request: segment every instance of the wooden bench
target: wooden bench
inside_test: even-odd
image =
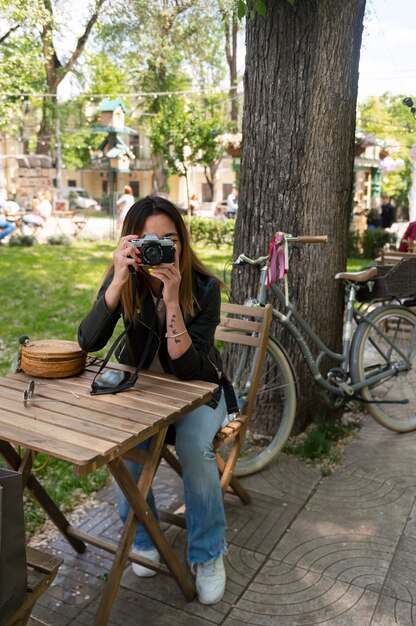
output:
[[[56,576],[59,568],[63,562],[62,559],[29,546],[26,547],[27,570],[27,595],[22,605],[14,615],[4,626],[24,626],[28,624],[39,625],[46,623],[30,617],[30,615],[35,603],[51,584]]]
[[[390,250],[388,251],[382,249],[380,256],[376,258],[376,262],[381,266],[388,265],[395,265],[403,259],[408,259],[416,257],[416,252],[406,252],[394,251]]]

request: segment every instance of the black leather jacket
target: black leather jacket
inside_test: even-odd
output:
[[[143,366],[148,369],[159,347],[159,359],[165,372],[174,374],[180,379],[196,379],[217,383],[222,373],[222,364],[220,356],[214,345],[214,333],[220,319],[220,284],[215,278],[197,273],[194,278],[194,291],[196,314],[185,318],[185,324],[193,343],[182,356],[174,360],[170,358],[167,350],[166,327],[160,328],[156,319],[157,332],[153,335],[148,354]],[[121,303],[114,312],[110,314],[105,303],[104,294],[112,279],[111,273],[101,288],[98,296],[91,310],[80,324],[78,331],[78,339],[80,347],[88,353],[104,348],[112,335],[116,324],[122,314]],[[144,301],[138,320],[131,326],[117,355],[117,359],[122,363],[137,366],[146,343],[155,312],[154,300],[150,296]],[[129,322],[123,321],[126,327]]]

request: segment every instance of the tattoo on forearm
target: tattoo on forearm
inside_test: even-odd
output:
[[[176,316],[177,315],[173,314],[169,323],[168,326],[171,330],[173,336],[179,334],[177,330],[176,330],[174,326],[176,318]],[[178,338],[174,337],[174,340],[175,344],[179,343],[182,341]]]

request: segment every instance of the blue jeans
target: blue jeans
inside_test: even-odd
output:
[[[10,234],[15,230],[16,226],[13,222],[9,222],[1,218],[0,219],[0,232],[0,240]]]
[[[213,439],[227,414],[227,409],[223,393],[218,407],[214,409],[205,405],[191,411],[175,423],[176,435],[176,449],[182,468],[186,508],[186,517],[188,541],[188,560],[190,564],[208,562],[216,558],[226,550],[225,536],[226,522],[218,469],[213,448]],[[149,550],[154,548],[151,540],[143,527],[139,522],[133,542],[135,548],[142,550]],[[116,485],[120,518],[125,523],[130,507],[120,488]],[[140,475],[142,466],[126,460],[126,464],[136,483]],[[154,515],[158,519],[153,493],[150,489],[147,501]],[[150,439],[137,446],[138,449],[149,449]]]

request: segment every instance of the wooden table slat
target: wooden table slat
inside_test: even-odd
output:
[[[182,402],[178,401],[173,404],[169,399],[168,403],[163,394],[163,387],[160,395],[153,395],[149,397],[142,393],[139,386],[127,392],[114,395],[94,396],[89,395],[89,385],[80,381],[86,380],[78,377],[63,379],[38,379],[19,372],[8,376],[6,380],[12,380],[23,383],[22,392],[24,387],[32,378],[35,382],[35,394],[44,397],[52,397],[61,400],[65,397],[65,403],[82,406],[111,414],[126,417],[143,422],[154,424],[155,415],[162,420],[166,417],[171,415],[173,407],[177,407],[182,415],[191,410],[194,403],[201,404],[201,399],[209,401],[212,391],[218,387],[211,383],[205,383],[192,399],[188,398]],[[76,393],[80,398],[75,397],[70,391]],[[149,417],[149,422],[146,418],[147,413]],[[63,390],[66,396],[61,395]]]
[[[37,403],[37,395],[28,405],[25,414],[31,416],[35,419],[56,424],[67,427],[72,430],[84,430],[91,435],[100,436],[114,442],[124,441],[128,435],[137,435],[145,425],[120,418],[110,420],[109,415],[103,415],[103,421],[97,424],[97,411],[90,411],[74,405],[68,405],[55,400],[43,402],[44,398]],[[11,399],[17,402],[18,412],[21,412],[22,403],[21,392],[17,390],[3,387],[1,391],[2,397]]]
[[[132,408],[139,408],[164,417],[171,412],[172,406],[180,408],[188,401],[189,407],[193,401],[200,399],[202,390],[192,393],[188,392],[182,395],[178,393],[174,395],[161,390],[160,383],[145,384],[140,379],[133,389],[121,394],[107,395],[106,399],[117,404]],[[89,396],[90,388],[90,382],[88,378],[77,377],[77,379],[69,378],[66,381],[66,388],[72,390],[79,395],[85,394]],[[95,400],[102,398],[102,396],[94,396]],[[212,392],[209,389],[207,393]]]
[[[196,395],[199,397],[202,390],[212,391],[217,386],[211,383],[201,383],[201,381],[179,381],[170,375],[163,374],[158,377],[156,373],[152,373],[145,371],[141,371],[136,387],[139,391],[144,389],[153,391],[159,389],[160,394],[160,386],[162,383],[164,392],[168,390],[169,397],[172,393],[172,397],[183,398],[183,394],[192,398]],[[84,378],[91,381],[93,377],[89,369],[80,374],[79,378]]]
[[[14,409],[13,425],[22,430],[26,430],[36,437],[43,436],[46,442],[50,439],[58,440],[65,444],[76,445],[80,448],[84,448],[97,454],[105,456],[117,448],[117,444],[80,432],[75,432],[66,428],[38,421],[29,415],[24,415],[25,408],[22,405],[19,414]],[[2,408],[0,408],[0,433],[2,425],[10,422],[10,412],[13,401],[5,399],[2,403]],[[14,403],[15,408],[17,403]]]
[[[34,377],[30,378],[23,374],[12,374],[6,379],[0,380],[0,385],[13,386],[23,394],[23,390],[31,379],[35,381],[35,395],[39,397],[51,398],[64,402],[69,405],[85,408],[100,413],[154,425],[155,417],[162,419],[171,413],[172,409],[159,410],[155,413],[148,410],[144,410],[140,403],[140,396],[136,395],[132,401],[131,396],[136,393],[132,391],[116,395],[90,396],[85,387],[76,384],[70,385],[70,379],[38,379]],[[78,392],[78,398],[68,391]],[[126,401],[125,397],[130,395],[130,399]]]
[[[95,451],[66,443],[64,444],[59,440],[51,438],[47,441],[43,438],[36,437],[33,432],[10,425],[3,422],[0,426],[0,438],[13,444],[18,445],[51,455],[81,466],[96,460],[97,456]]]

